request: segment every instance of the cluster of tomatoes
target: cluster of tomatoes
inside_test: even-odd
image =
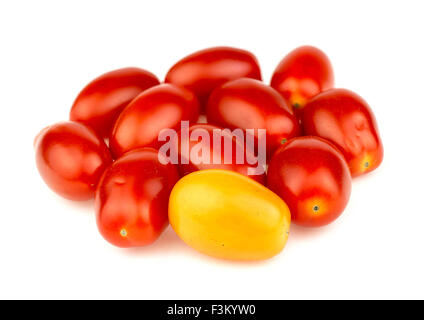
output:
[[[168,225],[168,221],[181,239],[196,250],[218,258],[242,260],[257,260],[272,257],[283,249],[287,239],[291,222],[308,227],[322,226],[335,220],[344,210],[350,197],[351,178],[370,172],[380,165],[384,154],[375,119],[369,106],[359,95],[344,89],[335,89],[333,71],[328,57],[318,48],[305,46],[293,50],[278,64],[269,86],[262,82],[260,68],[254,55],[244,50],[225,47],[209,48],[192,54],[180,60],[169,70],[163,84],[152,73],[136,68],[120,69],[104,74],[90,82],[78,95],[71,109],[69,121],[57,123],[42,130],[35,139],[36,161],[39,172],[48,186],[61,196],[73,200],[95,199],[96,221],[101,235],[109,242],[120,247],[144,246],[154,242]],[[265,141],[266,170],[251,173],[256,164],[246,161],[236,161],[235,155],[228,161],[211,161],[217,158],[223,160],[223,150],[208,141],[179,133],[177,139],[179,145],[186,144],[189,154],[195,148],[207,153],[210,161],[199,161],[190,157],[186,158],[178,147],[178,164],[160,161],[161,147],[168,142],[158,138],[163,129],[180,130],[181,122],[190,122],[189,133],[201,128],[211,137],[218,133],[218,139],[228,138],[228,131],[215,129],[242,130],[259,144]],[[246,158],[260,151],[246,148],[231,136],[234,154],[241,150]]]

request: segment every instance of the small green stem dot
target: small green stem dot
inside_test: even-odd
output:
[[[313,207],[313,211],[316,212],[320,211],[319,210],[319,206],[317,205],[316,205]]]

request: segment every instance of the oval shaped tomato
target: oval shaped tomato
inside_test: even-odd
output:
[[[261,74],[257,59],[253,54],[247,51],[240,49],[228,47],[213,47],[196,52],[178,61],[168,72],[165,78],[165,82],[172,83],[190,90],[195,93],[203,107],[205,106],[210,93],[217,87],[228,81],[243,77],[247,77],[261,80]]]
[[[168,201],[171,190],[178,179],[178,173],[176,168],[173,164],[162,165],[158,159],[158,151],[151,148],[142,148],[128,153],[114,162],[112,166],[105,171],[97,188],[95,200],[97,226],[101,234],[107,241],[116,246],[123,247],[143,246],[154,242],[159,236],[168,224]]]
[[[124,107],[139,94],[146,89],[159,84],[159,81],[155,75],[145,70],[137,68],[123,68],[106,73],[97,78],[92,81],[80,92],[75,101],[70,112],[70,120],[77,121],[90,126],[100,135],[104,137],[108,136],[117,117]]]
[[[358,95],[351,91],[343,89],[331,89],[316,96],[306,105],[302,112],[301,118],[303,127],[306,134],[320,136],[330,141],[338,147],[345,157],[353,177],[375,170],[381,163],[383,158],[383,146],[380,138],[376,121],[374,116],[368,104]]]
[[[260,184],[240,174],[231,171],[213,169],[194,172],[182,178],[172,190],[169,202],[169,217],[171,225],[181,239],[191,247],[205,254],[219,258],[235,260],[260,260],[269,258],[280,252],[284,247],[288,237],[290,222],[290,212],[285,202],[272,192]]]
[[[161,130],[166,128],[179,130],[181,121],[185,120],[195,122],[199,116],[199,105],[197,100],[192,93],[182,88],[169,84],[162,84],[146,90],[142,93],[127,106],[117,119],[110,137],[110,146],[113,156],[118,157],[130,150],[142,147],[151,147],[158,148],[163,143],[158,140],[158,136]]]
[[[300,134],[300,127],[298,121],[291,112],[285,101],[277,91],[258,80],[244,78],[228,82],[218,88],[211,94],[207,107],[207,116],[208,122],[216,124],[223,127],[233,129],[238,128],[245,129],[266,129],[266,147],[268,155],[271,155],[273,151],[288,140]],[[258,131],[255,130],[255,137],[258,138],[258,144],[263,138],[259,136]]]
[[[181,175],[186,175],[197,170],[216,169],[231,170],[249,177],[262,184],[265,184],[265,164],[261,164],[252,150],[246,147],[244,140],[240,140],[232,134],[229,129],[225,129],[209,124],[196,124],[189,127],[187,131],[181,130],[178,134],[177,138],[174,142],[178,151],[179,163],[178,167]]]
[[[276,151],[271,160],[268,170],[268,187],[279,195],[289,206],[293,222],[302,226],[313,227],[325,225],[336,219],[344,210],[350,197],[351,187],[351,179],[348,167],[341,153],[326,140],[311,136],[294,138]]]
[[[108,149],[103,140],[99,138],[92,129],[82,124],[75,122],[62,122],[43,129],[36,138],[35,144],[36,158],[36,163],[41,176],[49,187],[58,194],[65,198],[73,200],[87,200],[93,197],[96,186],[104,170],[112,163],[112,159]]]
[[[303,46],[294,50],[284,57],[275,70],[271,80],[271,86],[281,93],[286,100],[293,106],[295,110],[302,108],[308,100],[317,94],[334,86],[334,79],[333,70],[329,59],[322,51],[317,48],[310,46]]]

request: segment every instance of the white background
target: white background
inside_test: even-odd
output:
[[[0,127],[1,150],[0,269],[0,298],[138,298],[143,299],[230,298],[234,299],[333,298],[424,298],[424,177],[423,173],[424,87],[424,6],[422,1],[294,1],[286,2],[212,1],[102,1],[0,1],[0,104],[2,121]],[[47,188],[36,170],[32,145],[34,136],[45,126],[67,118],[71,104],[81,88],[94,77],[115,68],[136,66],[150,70],[162,79],[170,66],[185,55],[208,46],[226,45],[244,48],[256,54],[261,64],[264,80],[268,83],[273,70],[284,54],[304,43],[314,45],[325,51],[333,62],[337,86],[354,90],[367,100],[375,112],[385,148],[383,165],[373,173],[354,181],[350,203],[342,216],[328,227],[308,230],[293,226],[287,246],[281,254],[268,261],[256,263],[234,263],[216,260],[199,254],[183,244],[169,228],[153,246],[137,249],[118,249],[107,243],[97,231],[91,202],[75,203],[60,198]]]

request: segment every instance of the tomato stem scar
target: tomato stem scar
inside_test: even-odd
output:
[[[368,168],[369,167],[369,163],[367,160],[364,164],[365,168]]]
[[[281,141],[281,144],[285,144],[287,141],[286,137],[285,139],[284,137]]]
[[[318,212],[320,208],[318,207],[320,206],[317,205],[313,206],[313,210],[314,212]]]
[[[299,109],[300,108],[300,104],[296,102],[296,103],[293,104],[293,106],[295,109]]]
[[[126,237],[127,236],[127,232],[125,228],[124,228],[120,230],[120,234],[122,237]]]

